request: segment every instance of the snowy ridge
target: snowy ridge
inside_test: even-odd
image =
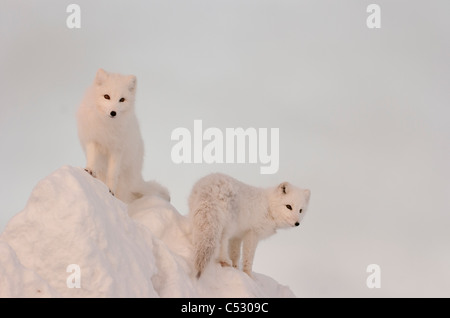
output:
[[[39,182],[33,191],[24,210],[11,219],[0,237],[0,297],[295,297],[291,290],[262,274],[254,273],[254,279],[233,268],[223,268],[219,265],[209,267],[199,281],[194,277],[191,259],[190,222],[170,204],[156,197],[144,197],[127,206],[122,202],[109,194],[107,187],[80,168],[64,166]],[[72,272],[65,271],[70,264],[77,264],[80,269],[80,288],[69,288],[66,281]]]

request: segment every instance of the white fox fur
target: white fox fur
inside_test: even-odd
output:
[[[194,186],[189,198],[189,215],[192,221],[193,229],[194,263],[198,278],[214,256],[222,266],[232,266],[238,269],[242,242],[242,263],[243,271],[251,277],[254,255],[258,241],[275,233],[277,229],[298,226],[305,214],[310,199],[310,190],[303,190],[285,182],[274,188],[263,189],[247,185],[227,175],[216,173],[207,176],[199,180]]]
[[[157,195],[165,199],[170,200],[169,194],[166,188],[153,181],[145,182],[142,177],[142,171],[144,151],[143,142],[134,108],[136,85],[136,78],[133,74],[128,76],[106,72],[99,68],[92,86],[87,91],[77,113],[78,131],[80,141],[87,158],[86,171],[106,184],[113,195],[125,202],[129,203],[135,199],[145,195]]]

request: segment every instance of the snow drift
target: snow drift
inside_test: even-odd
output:
[[[189,220],[178,212],[171,204],[157,197],[143,197],[128,206],[109,194],[107,187],[100,181],[93,178],[82,169],[68,166],[64,166],[40,182],[34,189],[24,210],[11,219],[0,237],[0,297],[294,297],[291,290],[263,274],[254,273],[253,279],[241,271],[231,268],[223,268],[219,265],[210,266],[200,279],[196,280],[192,264],[192,250]],[[79,289],[70,284],[73,274],[70,264],[78,266]]]

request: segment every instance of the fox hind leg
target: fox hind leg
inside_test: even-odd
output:
[[[241,245],[242,240],[239,238],[231,238],[229,244],[229,254],[231,259],[232,265],[234,268],[238,268],[239,266],[240,253]]]
[[[224,229],[222,236],[220,244],[220,250],[219,254],[218,261],[223,267],[229,267],[232,265],[231,261],[229,257],[229,239],[228,235]]]

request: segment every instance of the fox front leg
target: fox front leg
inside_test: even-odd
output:
[[[87,162],[85,170],[87,172],[94,177],[96,177],[96,166],[98,158],[98,148],[94,142],[91,142],[86,145],[85,149],[86,153]]]
[[[258,239],[256,235],[251,231],[250,231],[244,236],[243,241],[243,252],[242,250],[243,258],[243,271],[249,275],[251,278],[252,276],[252,269],[253,261],[256,249],[258,243]]]
[[[110,193],[114,196],[116,192],[120,169],[121,161],[121,156],[119,155],[110,155],[108,160],[107,177],[107,186],[109,187]]]

